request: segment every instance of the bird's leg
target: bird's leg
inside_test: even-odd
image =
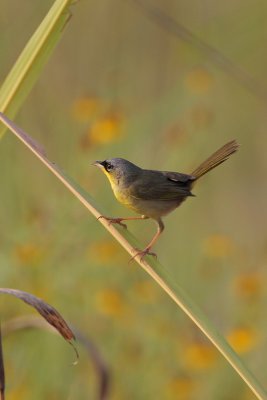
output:
[[[137,252],[131,259],[132,260],[139,256],[141,261],[147,255],[151,255],[155,257],[157,257],[156,253],[152,252],[150,252],[150,250],[155,243],[156,242],[163,231],[164,229],[164,225],[161,219],[159,219],[157,220],[158,228],[156,233],[153,237],[151,241],[146,247],[143,251],[139,250]]]
[[[108,221],[110,226],[110,224],[118,224],[124,227],[125,228],[127,228],[127,225],[123,223],[122,222],[122,221],[135,220],[145,219],[150,218],[144,215],[138,217],[134,217],[116,218],[108,217],[101,215],[102,216],[98,217],[98,220],[102,218]]]

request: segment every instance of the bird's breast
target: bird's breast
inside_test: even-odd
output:
[[[112,184],[111,183],[112,189],[117,200],[121,203],[130,208],[133,202],[128,189],[120,187],[118,184]]]

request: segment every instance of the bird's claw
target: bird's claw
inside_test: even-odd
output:
[[[157,258],[157,254],[153,252],[150,252],[150,248],[147,248],[143,250],[135,249],[137,252],[134,256],[132,256],[130,260],[129,261],[129,262],[133,261],[136,257],[140,257],[140,261],[143,261],[144,257],[147,256],[152,256],[156,258]]]
[[[122,226],[126,229],[127,229],[127,225],[121,222],[122,220],[123,222],[123,218],[112,218],[104,216],[101,215],[101,216],[96,219],[98,220],[102,218],[109,222],[108,223],[109,225],[112,224],[118,224]]]

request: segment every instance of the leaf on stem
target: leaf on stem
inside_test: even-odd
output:
[[[11,295],[23,301],[27,304],[31,306],[51,325],[60,333],[62,337],[72,345],[76,354],[78,359],[78,354],[76,349],[71,340],[75,340],[75,336],[71,329],[58,311],[53,307],[39,298],[29,293],[20,290],[8,288],[0,288],[0,293],[7,294]]]

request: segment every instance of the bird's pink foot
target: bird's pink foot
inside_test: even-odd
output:
[[[150,252],[150,248],[145,248],[144,250],[134,249],[138,252],[130,259],[130,262],[134,260],[136,257],[140,257],[140,260],[143,261],[143,258],[148,255],[148,256],[150,255],[156,258],[157,258],[157,257],[156,253],[152,252]]]
[[[122,226],[127,229],[127,225],[121,222],[125,219],[121,218],[112,218],[101,215],[101,216],[97,218],[98,220],[102,218],[108,221],[109,225],[112,224],[118,224]]]

